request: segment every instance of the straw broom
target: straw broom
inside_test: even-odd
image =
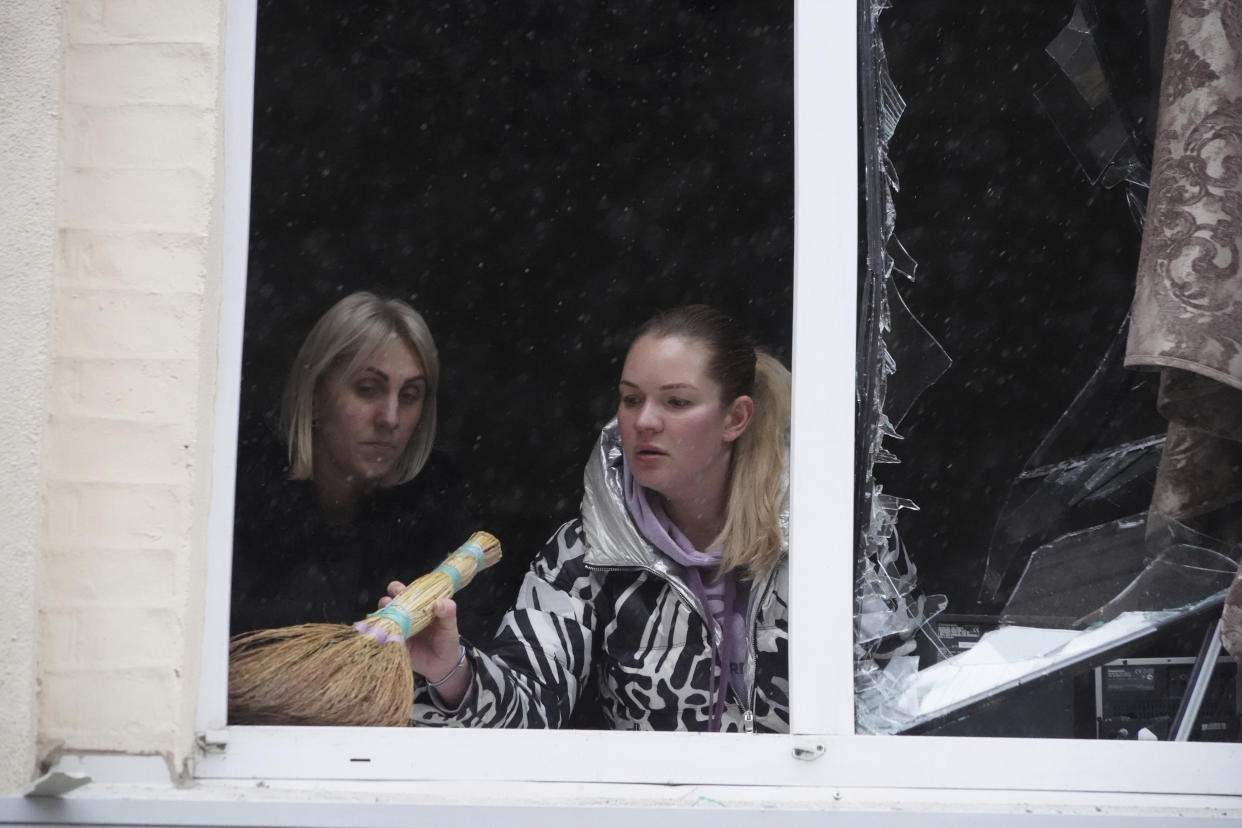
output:
[[[485,532],[476,532],[438,567],[407,586],[389,605],[353,625],[315,623],[243,633],[230,641],[229,688],[229,720],[230,724],[374,726],[408,726],[415,683],[403,641],[426,627],[434,617],[432,607],[437,599],[450,596],[469,583],[476,572],[491,566],[502,558],[498,539]]]

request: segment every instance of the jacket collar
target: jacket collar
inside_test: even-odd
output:
[[[670,574],[681,568],[655,552],[651,545],[639,532],[626,508],[623,490],[622,451],[618,424],[615,418],[603,428],[584,472],[584,494],[581,512],[587,543],[585,560],[588,565],[607,567],[634,567],[653,568]]]
[[[626,507],[623,486],[622,451],[618,422],[614,417],[602,430],[584,472],[584,493],[581,512],[587,547],[584,559],[588,565],[606,567],[642,567],[673,575],[681,572],[683,568],[663,555],[655,552],[652,546],[639,532]],[[788,493],[779,520],[787,551],[788,537]]]

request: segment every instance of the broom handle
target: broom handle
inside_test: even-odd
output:
[[[487,532],[475,532],[468,540],[432,571],[411,583],[386,606],[353,625],[361,634],[370,634],[383,644],[393,640],[402,641],[418,633],[430,623],[433,617],[432,607],[437,599],[450,597],[470,583],[476,573],[497,563],[502,553],[499,541]]]

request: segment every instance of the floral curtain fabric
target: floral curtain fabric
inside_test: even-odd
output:
[[[1152,176],[1126,360],[1128,366],[1161,369],[1158,409],[1170,422],[1152,503],[1153,513],[1184,521],[1230,545],[1242,538],[1242,353],[1242,95],[1242,0],[1175,0],[1168,29]],[[1225,622],[1241,623],[1242,581],[1235,582]],[[1242,627],[1225,635],[1226,640],[1242,638]]]

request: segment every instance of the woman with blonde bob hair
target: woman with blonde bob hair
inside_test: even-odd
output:
[[[432,450],[437,422],[436,394],[439,383],[439,362],[437,350],[429,328],[421,315],[405,302],[394,299],[383,299],[369,292],[358,292],[345,297],[324,314],[310,331],[297,354],[282,397],[281,426],[288,445],[291,479],[309,479],[313,477],[315,432],[315,398],[322,381],[336,369],[348,376],[354,375],[365,360],[382,346],[400,340],[410,349],[423,370],[425,380],[421,414],[404,449],[381,484],[390,486],[408,482],[420,472]]]
[[[315,323],[302,344],[285,381],[278,426],[266,418],[244,425],[239,451],[234,541],[232,633],[310,622],[349,623],[363,617],[394,571],[417,576],[433,568],[473,530],[466,507],[465,489],[454,467],[441,452],[434,451],[440,367],[436,345],[424,318],[406,302],[359,291],[342,298]],[[470,590],[475,601],[488,600],[487,577]]]
[[[787,467],[791,380],[788,369],[755,347],[732,318],[707,306],[693,305],[662,312],[642,326],[631,343],[619,379],[617,417],[604,428],[584,473],[584,495],[579,516],[561,526],[535,559],[491,646],[483,650],[458,635],[457,617],[469,617],[446,598],[436,603],[434,623],[406,642],[412,669],[420,677],[413,710],[419,724],[479,727],[566,727],[592,675],[597,681],[601,724],[615,729],[788,732],[789,724],[788,671]]]

